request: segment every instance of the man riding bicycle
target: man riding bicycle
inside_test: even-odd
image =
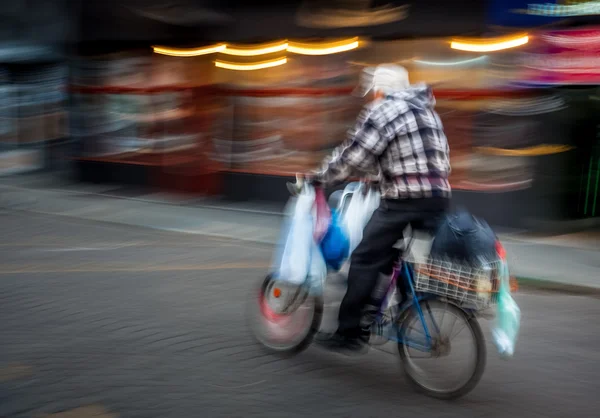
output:
[[[312,182],[326,186],[341,182],[356,173],[377,175],[382,198],[379,208],[375,212],[365,228],[362,241],[352,254],[348,280],[348,288],[340,306],[338,327],[335,333],[317,338],[321,345],[329,349],[346,353],[364,351],[367,347],[370,324],[360,324],[368,304],[378,305],[371,299],[381,273],[390,276],[396,253],[394,246],[401,238],[406,227],[410,224],[414,230],[430,227],[448,209],[451,192],[448,176],[450,172],[449,149],[441,120],[434,110],[435,99],[430,88],[424,84],[410,85],[407,71],[403,67],[395,65],[381,65],[372,70],[365,70],[356,92],[369,100],[360,114],[347,140],[334,150],[331,156],[324,161],[322,168],[308,176]]]

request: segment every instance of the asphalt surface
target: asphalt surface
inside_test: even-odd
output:
[[[600,404],[597,394],[600,381],[599,344],[600,300],[591,297],[523,293],[516,296],[523,313],[521,337],[513,360],[500,360],[488,342],[488,366],[480,383],[471,394],[455,402],[437,401],[415,393],[404,379],[397,357],[374,350],[361,358],[345,359],[312,347],[295,358],[281,358],[265,352],[252,340],[244,318],[246,296],[268,268],[272,248],[192,235],[171,233],[48,216],[5,212],[0,215],[0,320],[0,417],[133,417],[378,417],[382,416],[465,417],[597,417]],[[336,302],[341,292],[338,286],[328,290],[326,326],[334,324]],[[490,341],[489,323],[483,321],[484,332]]]

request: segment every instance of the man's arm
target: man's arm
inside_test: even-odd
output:
[[[331,156],[325,159],[320,169],[312,173],[313,179],[325,185],[329,185],[341,182],[351,176],[353,172],[358,171],[366,173],[377,168],[377,159],[383,152],[387,145],[387,140],[382,137],[369,118],[362,122],[358,126],[346,141],[332,152]]]

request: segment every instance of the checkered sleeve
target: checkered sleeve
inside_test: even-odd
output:
[[[378,170],[378,157],[382,154],[386,147],[386,142],[381,136],[379,131],[369,115],[362,115],[360,116],[356,126],[349,134],[348,139],[333,151],[329,157],[325,159],[320,169],[312,173],[314,179],[325,185],[332,185],[343,181],[355,173],[368,174],[377,174]]]

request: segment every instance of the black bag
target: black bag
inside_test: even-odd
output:
[[[496,235],[486,222],[475,217],[465,210],[462,210],[452,214],[447,215],[441,224],[434,238],[431,249],[430,256],[435,259],[439,259],[443,258],[475,265],[496,260],[498,257],[496,251]]]

